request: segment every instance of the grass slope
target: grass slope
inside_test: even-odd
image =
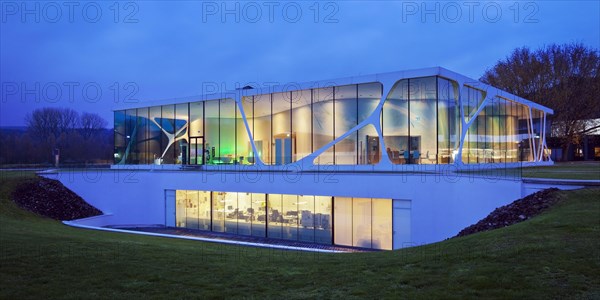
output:
[[[537,217],[510,227],[449,240],[440,243],[397,251],[348,254],[320,254],[264,249],[84,230],[67,227],[56,221],[39,217],[19,209],[8,199],[10,192],[26,173],[3,173],[0,183],[0,299],[39,298],[184,298],[199,297],[222,298],[400,298],[450,298],[459,299],[467,297],[506,298],[600,298],[600,201],[600,189],[588,189],[560,193],[561,201],[552,209]]]

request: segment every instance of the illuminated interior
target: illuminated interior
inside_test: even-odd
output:
[[[383,98],[384,85],[378,82],[373,82],[243,96],[237,101],[231,98],[200,101],[115,111],[115,164],[218,165],[286,165],[308,157],[313,165],[376,165],[382,162],[394,164],[455,164],[529,162],[547,160],[544,141],[546,113],[523,103],[498,95],[488,95],[482,90],[439,76],[402,79],[396,82]]]
[[[355,198],[300,195],[229,192],[186,190],[176,190],[176,227],[225,233],[317,243],[379,249],[392,249],[392,199]]]

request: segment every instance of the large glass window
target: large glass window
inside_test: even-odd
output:
[[[266,194],[261,194],[255,193],[251,194],[252,202],[251,206],[252,222],[252,236],[265,237],[266,235],[266,223],[267,219],[266,202]]]
[[[335,216],[334,237],[334,243],[340,245],[353,246],[352,238],[353,234],[352,219],[353,214],[352,209],[352,198],[342,197],[334,197],[334,212]]]
[[[234,99],[221,99],[220,104],[219,113],[220,117],[219,124],[219,155],[218,159],[214,159],[215,163],[224,164],[234,164],[237,160],[235,151],[236,129],[236,105]]]
[[[251,229],[252,218],[253,214],[252,205],[252,195],[249,193],[238,193],[238,209],[236,213],[237,223],[237,233],[241,235],[252,235]]]
[[[191,102],[190,105],[190,119],[189,123],[190,125],[189,136],[194,137],[199,137],[204,136],[204,102]]]
[[[126,145],[125,122],[125,111],[115,111],[114,114],[114,164],[124,164],[125,162],[123,159],[125,155]]]
[[[334,116],[333,93],[333,87],[325,87],[327,88],[312,89],[313,101],[313,152],[323,147],[334,140]],[[313,161],[316,164],[334,164],[334,159],[333,155],[335,147],[330,147],[330,148]]]
[[[292,137],[294,141],[295,148],[293,154],[292,161],[297,161],[307,156],[312,153],[312,122],[311,99],[311,90],[292,91]]]
[[[416,163],[431,164],[436,163],[437,151],[437,130],[436,83],[436,77],[428,77],[424,78],[409,79],[409,97],[410,101],[409,105],[410,111],[409,115],[410,137],[409,143],[411,160],[412,163]]]
[[[278,194],[259,194],[231,192],[187,191],[177,190],[176,195],[176,226],[187,228],[254,236],[286,239],[329,244],[333,243],[341,245],[381,249],[392,249],[392,201],[388,199],[357,198]],[[335,219],[332,216],[335,210]],[[335,220],[335,226],[331,225]],[[335,229],[335,235],[331,233]],[[331,240],[335,236],[335,241]]]
[[[332,234],[333,214],[332,197],[322,196],[315,196],[315,211],[314,215],[315,231],[315,242],[320,243],[332,244]]]
[[[458,150],[460,139],[460,113],[458,105],[458,86],[456,82],[442,78],[438,78],[438,153],[437,162],[440,164],[454,163],[456,154]],[[426,158],[431,161],[436,159],[430,155]]]
[[[164,133],[160,136],[162,137],[162,163],[167,164],[175,164],[175,153],[173,145],[175,141],[174,137],[175,133],[175,105],[164,105],[161,107],[162,115],[160,125],[161,131]]]
[[[148,150],[152,158],[154,164],[162,164],[162,137],[163,133],[160,126],[162,117],[161,106],[156,106],[154,107],[150,107],[149,112],[150,115],[149,120],[149,131]]]
[[[225,225],[226,203],[226,194],[228,193],[222,192],[212,192],[213,201],[212,210],[212,231],[219,232],[225,232]]]
[[[138,152],[137,129],[138,131],[137,120],[137,116],[136,109],[130,109],[126,110],[125,123],[125,138],[126,142],[125,157],[126,157],[125,162],[127,164],[139,164]]]
[[[487,104],[481,111],[477,117],[477,139],[476,137],[477,144],[476,149],[477,163],[486,163],[486,157],[485,153],[487,152],[487,129],[486,131],[487,116],[489,113],[489,109]]]
[[[207,154],[205,159],[207,164],[215,164],[219,162],[221,157],[220,152],[219,134],[220,129],[219,124],[219,100],[213,100],[209,101],[206,101],[204,109],[205,117],[204,126],[205,124],[204,140],[205,144],[204,144]]]
[[[335,118],[335,123],[334,127],[335,131],[335,138],[338,138],[350,130],[357,125],[358,116],[357,97],[357,85],[348,85],[344,86],[335,87],[334,96],[335,114],[340,117]],[[357,163],[357,132],[355,131],[335,145],[335,164],[345,164],[349,165]]]
[[[315,240],[315,197],[313,196],[298,196],[298,240],[303,241],[314,242]]]
[[[291,92],[283,92],[281,93],[274,93],[272,96],[272,123],[273,133],[272,146],[271,150],[274,156],[274,164],[279,165],[291,163],[295,147],[295,139],[291,134]]]
[[[247,123],[250,131],[253,135],[254,129],[254,96],[243,96],[242,99],[242,104],[246,118]],[[245,159],[241,162],[244,164],[254,164],[255,160],[251,142],[246,132],[246,141],[247,147],[244,152],[243,141],[237,141],[238,147],[241,152],[246,154]],[[238,128],[238,134],[240,131]]]
[[[240,213],[238,206],[238,193],[232,192],[226,192],[224,196],[224,205],[225,227],[225,232],[236,234],[238,230],[238,226],[237,225],[238,221],[238,217]]]
[[[271,153],[271,132],[272,128],[271,111],[271,94],[266,94],[264,95],[259,95],[253,96],[254,105],[253,132],[252,130],[255,145],[258,152],[258,155],[265,164],[272,164]]]
[[[390,250],[393,248],[392,243],[392,234],[393,236],[392,228],[393,224],[392,211],[392,200],[388,199],[374,199],[372,201],[372,248]]]
[[[282,218],[282,228],[283,232],[282,237],[283,239],[298,240],[298,225],[299,221],[298,200],[298,195],[282,195],[282,205],[283,211]]]
[[[236,116],[236,162],[239,164],[253,164],[253,152],[248,135],[240,109],[237,109]],[[249,118],[251,119],[252,115],[251,114]],[[252,110],[249,111],[252,113]],[[243,112],[246,113],[246,111]]]
[[[282,238],[283,236],[282,232],[283,216],[282,195],[278,194],[267,194],[268,202],[268,219],[267,223],[268,237],[273,238]]]
[[[352,222],[353,246],[367,248],[371,248],[372,215],[371,202],[372,202],[370,198],[353,198],[352,218]]]
[[[484,93],[480,90],[467,86],[463,90],[463,99],[462,103],[465,116],[465,121],[469,121],[473,118],[475,118],[470,126],[467,130],[467,134],[464,141],[462,156],[463,163],[478,163],[483,156],[483,151],[480,147],[480,142],[482,139],[479,134],[481,125],[483,127],[482,131],[484,131],[486,121],[481,118],[477,118],[475,114],[484,99]],[[481,114],[485,114],[484,109]]]
[[[199,229],[204,230],[211,230],[211,193],[207,191],[198,191],[198,225]]]
[[[543,112],[540,110],[532,108],[533,119],[532,137],[534,143],[534,147],[536,152],[536,157],[539,159],[542,155],[543,151],[542,146],[543,121]]]
[[[374,126],[369,124],[363,127],[358,130],[358,164],[362,165],[367,164],[375,164],[380,161],[381,155],[380,140],[377,132]],[[387,155],[391,157],[392,154],[390,150]]]
[[[498,127],[497,138],[499,144],[494,151],[500,153],[496,153],[498,160],[497,158],[496,162],[507,162],[507,138],[506,134],[507,130],[506,127],[507,125],[506,100],[498,97],[497,106],[497,114],[498,119],[497,124]]]
[[[519,161],[533,161],[533,148],[532,139],[529,109],[526,105],[520,104],[518,106],[519,116]]]
[[[149,156],[148,150],[149,128],[148,129],[149,108],[137,108],[137,121],[138,127],[136,140],[137,140],[138,145],[136,149],[137,153],[136,154],[141,164],[148,164],[152,163],[152,158],[150,154]]]
[[[335,232],[335,244],[368,248],[385,249],[392,249],[392,199],[351,198],[341,197],[334,197],[335,209],[335,224],[334,228]]]
[[[193,229],[199,229],[199,212],[198,191],[185,191],[185,197],[186,219],[186,228]]]
[[[381,100],[383,87],[381,83],[377,82],[372,83],[358,84],[358,93],[357,112],[358,118],[357,123],[361,122],[368,118],[375,110],[377,106]]]
[[[186,202],[187,198],[185,190],[177,190],[176,193],[175,205],[176,219],[176,227],[181,227],[183,228],[187,227],[186,224],[187,217],[186,214],[187,210],[186,206]]]
[[[184,103],[182,104],[176,104],[176,113],[174,122],[175,124],[174,138],[175,140],[175,164],[189,164],[188,157],[188,125],[189,127],[188,118],[188,103]]]
[[[409,162],[409,146],[408,139],[409,135],[408,108],[408,80],[401,80],[393,86],[385,101],[383,108],[381,117],[383,136],[388,156],[392,163],[397,164],[404,164]]]
[[[507,135],[508,139],[507,141],[508,145],[507,154],[507,160],[510,162],[518,162],[518,120],[517,107],[516,103],[512,101],[508,101],[507,115]]]

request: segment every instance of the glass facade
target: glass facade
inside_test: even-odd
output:
[[[455,162],[455,156],[458,151],[460,136],[460,117],[458,103],[458,87],[456,83],[443,78],[433,76],[420,78],[408,79],[397,82],[386,99],[381,116],[381,124],[388,157],[393,164],[446,164]]]
[[[500,163],[547,160],[543,138],[545,112],[507,98],[487,95],[483,90],[467,85],[460,88],[457,82],[440,76],[401,79],[397,81],[385,97],[381,111],[375,112],[383,96],[383,84],[373,82],[243,96],[238,103],[232,98],[219,99],[115,111],[114,116],[115,148],[115,164],[252,165],[260,161],[267,165],[286,165],[310,156],[318,150],[322,153],[310,159],[314,165],[374,165],[382,161],[384,150],[391,164],[451,164],[461,161],[465,163]],[[372,118],[369,123],[362,123],[376,112],[382,129],[379,134]],[[462,156],[458,157],[461,144],[463,119],[467,125],[462,142]]]
[[[330,244],[379,249],[392,249],[392,199],[351,198],[304,195],[250,193],[184,190],[176,190],[176,227],[222,232],[243,235]]]
[[[334,211],[335,221],[334,225],[335,233],[335,238],[334,243],[338,245],[392,250],[392,199],[359,198],[339,197],[335,197],[334,202]]]

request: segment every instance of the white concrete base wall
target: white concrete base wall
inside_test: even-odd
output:
[[[411,233],[412,241],[404,246],[425,244],[440,241],[455,235],[462,229],[478,221],[497,207],[507,204],[521,197],[524,191],[520,180],[488,179],[469,174],[444,176],[439,174],[345,173],[243,172],[178,171],[170,170],[101,170],[61,172],[44,176],[57,179],[91,204],[111,216],[95,219],[85,219],[80,221],[88,225],[151,226],[165,224],[165,190],[196,190],[310,195],[400,199],[411,200]]]

